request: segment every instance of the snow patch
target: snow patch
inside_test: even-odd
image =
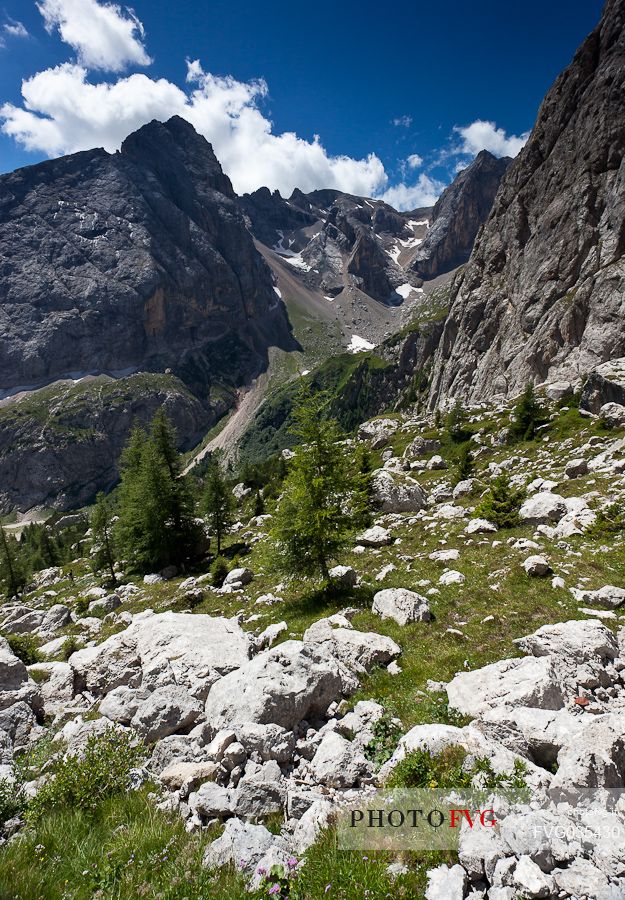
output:
[[[283,257],[287,263],[291,265],[304,271],[310,271],[311,268],[310,265],[305,262],[301,256],[301,252],[297,254],[294,254]]]
[[[395,292],[405,299],[408,299],[409,296],[414,293],[417,294],[421,294],[425,291],[421,288],[417,288],[408,283],[404,283],[396,288]]]
[[[276,294],[277,294],[278,298],[282,299],[282,295],[280,290],[277,286],[273,286],[273,289]]]
[[[348,346],[348,350],[353,353],[368,351],[374,349],[376,345],[357,335],[352,335]]]

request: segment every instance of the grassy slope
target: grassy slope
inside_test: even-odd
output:
[[[276,579],[271,572],[271,552],[263,531],[249,529],[261,538],[242,559],[258,574],[244,595],[220,595],[209,592],[194,612],[261,616],[244,627],[257,628],[285,618],[290,630],[285,637],[299,637],[314,620],[348,606],[359,607],[353,626],[389,635],[402,646],[401,674],[393,677],[381,669],[365,680],[356,698],[376,698],[401,718],[405,729],[419,723],[446,719],[440,695],[426,692],[426,679],[445,681],[464,668],[474,668],[517,653],[512,640],[546,623],[582,617],[568,589],[552,589],[550,579],[529,579],[520,566],[528,553],[511,548],[507,539],[533,536],[533,529],[524,527],[464,542],[464,522],[415,521],[407,514],[391,531],[402,543],[360,555],[347,552],[342,562],[353,564],[362,577],[363,587],[339,598],[328,598],[296,579],[279,591],[285,602],[271,607],[254,606],[258,595],[276,590]],[[237,874],[223,870],[211,877],[200,866],[204,837],[186,834],[179,821],[155,810],[142,793],[110,802],[93,825],[65,810],[44,820],[34,833],[27,833],[0,853],[0,898],[165,897],[248,897]],[[392,886],[384,869],[390,858],[366,858],[336,850],[331,832],[310,852],[293,898],[423,897],[424,871],[434,860],[424,861]],[[619,432],[607,434],[573,410],[559,414],[551,429],[549,445],[541,441],[508,448],[487,448],[479,458],[477,478],[483,478],[486,465],[514,456],[527,458],[524,468],[561,482],[560,492],[575,497],[594,490],[605,496],[614,495],[615,482],[594,474],[568,482],[562,479],[563,465],[592,434],[603,440],[621,436]],[[610,553],[600,552],[605,540],[576,537],[557,543],[539,539],[555,571],[571,586],[597,587],[625,583],[625,540],[609,539]],[[425,580],[441,592],[430,599],[435,620],[403,627],[376,617],[369,611],[374,590],[392,585],[426,591]],[[146,588],[143,598],[126,606],[134,611],[150,606],[156,610],[185,607],[185,601],[175,598],[180,579]],[[442,546],[457,547],[462,555],[450,566],[466,575],[464,585],[437,586],[444,565],[430,561],[427,554]],[[426,472],[417,477],[427,487],[449,478],[449,472]],[[45,602],[60,602],[77,592],[67,581],[55,588],[59,593]],[[415,432],[399,431],[392,444],[399,453]],[[398,568],[381,583],[375,582],[375,574],[390,561]],[[93,583],[85,563],[73,568],[86,586]],[[486,430],[495,431],[506,423],[503,416],[485,423]],[[464,506],[474,506],[477,496],[458,501]],[[118,628],[106,624],[102,637]],[[462,631],[463,636],[446,633],[449,627]],[[493,614],[495,621],[482,621]]]

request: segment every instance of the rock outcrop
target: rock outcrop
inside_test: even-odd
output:
[[[455,287],[430,393],[433,404],[450,395],[476,400],[498,394],[514,395],[529,381],[574,380],[608,359],[625,356],[625,334],[622,327],[625,297],[625,190],[625,5],[622,0],[607,0],[601,20],[545,97],[529,141],[505,173],[490,216]]]
[[[418,248],[409,269],[424,279],[429,279],[449,271],[466,262],[472,250],[477,233],[488,217],[501,180],[512,160],[507,157],[498,159],[486,150],[482,150],[471,164],[457,175],[455,180],[442,194],[433,208],[431,222],[427,236]]]

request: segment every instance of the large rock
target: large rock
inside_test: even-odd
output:
[[[558,767],[551,784],[550,793],[556,801],[568,801],[574,803],[583,796],[580,791],[599,788],[622,789],[625,778],[625,713],[620,712],[596,717],[568,744],[563,747],[557,755]]]
[[[476,717],[495,707],[520,705],[545,709],[560,709],[564,704],[564,699],[558,679],[558,673],[549,657],[528,657],[520,659],[505,659],[471,672],[464,672],[455,676],[446,688],[450,706],[465,715]]]
[[[287,794],[286,783],[276,762],[275,761],[264,764],[252,774],[248,774],[247,769],[243,778],[239,781],[234,799],[234,809],[235,815],[246,820],[258,821],[281,812],[286,804]]]
[[[590,374],[583,386],[580,398],[580,407],[598,415],[606,404],[625,406],[625,358],[610,360],[596,367]]]
[[[425,492],[417,482],[408,476],[394,475],[384,469],[378,469],[372,474],[371,485],[374,499],[381,512],[389,513],[408,512],[417,512],[426,507],[427,501]]]
[[[303,641],[320,645],[343,664],[357,673],[369,672],[376,665],[386,665],[398,657],[402,650],[391,638],[374,632],[361,632],[353,628],[346,619],[344,624],[348,627],[334,627],[334,623],[329,619],[322,619],[310,626],[303,635]]]
[[[527,499],[520,508],[519,515],[522,521],[528,524],[553,524],[558,522],[567,512],[567,505],[565,499],[559,495],[544,491],[538,491],[535,495]]]
[[[0,710],[6,709],[14,704],[22,701],[37,707],[41,704],[38,686],[29,677],[27,669],[23,662],[13,653],[6,639],[0,636]]]
[[[272,723],[266,724],[250,723],[238,725],[236,729],[236,737],[249,755],[255,755],[263,762],[274,760],[280,763],[286,763],[292,759],[295,748],[295,738],[293,732]]]
[[[428,884],[425,893],[426,900],[463,900],[467,881],[466,873],[462,866],[456,864],[450,868],[444,864],[427,872]]]
[[[575,620],[543,626],[533,633],[518,639],[514,642],[523,652],[531,654],[536,657],[543,657],[551,655],[560,656],[571,662],[580,664],[592,659],[597,659],[604,664],[616,658],[619,654],[618,644],[612,632],[599,620]]]
[[[140,703],[132,719],[130,724],[147,743],[151,743],[173,733],[189,728],[202,712],[202,704],[185,689],[179,685],[169,685],[158,688],[144,701]]]
[[[233,812],[234,799],[230,790],[211,781],[207,781],[189,796],[189,805],[192,810],[207,820],[218,818],[229,818]]]
[[[227,821],[222,835],[209,845],[204,856],[203,865],[211,870],[231,863],[236,869],[250,873],[250,887],[257,888],[262,879],[261,869],[268,873],[274,864],[285,866],[289,855],[289,848],[283,837],[274,835],[261,825],[248,824],[235,817]]]
[[[544,577],[552,573],[552,569],[547,558],[541,555],[533,555],[523,560],[523,567],[527,575],[531,577]]]
[[[37,631],[41,626],[45,617],[45,611],[33,609],[19,603],[3,607],[1,613],[3,617],[0,627],[4,632],[12,634],[27,634]]]
[[[101,696],[121,685],[144,688],[150,690],[175,683],[187,689],[193,696],[204,700],[211,685],[221,677],[246,662],[252,653],[252,638],[243,631],[235,619],[166,612],[159,614],[137,616],[127,629],[109,638],[99,645],[76,652],[70,657],[69,662],[76,674],[77,682],[96,696]]]
[[[360,783],[361,779],[371,777],[373,770],[372,765],[355,745],[337,733],[330,731],[324,735],[307,770],[316,783],[329,787],[340,788],[347,788],[352,787]]]
[[[28,668],[30,675],[39,673],[39,690],[43,706],[44,716],[53,717],[64,710],[70,703],[74,696],[74,673],[71,667],[65,662],[49,662],[45,663],[38,663]]]
[[[392,543],[393,539],[389,530],[377,525],[368,529],[359,536],[358,539],[359,543],[365,546],[378,547],[388,545]]]
[[[337,661],[318,645],[291,640],[262,653],[213,685],[208,696],[205,709],[206,719],[213,727],[220,728],[250,723],[265,724],[273,723],[292,730],[303,718],[322,715],[331,703],[341,695],[342,684]]]
[[[606,585],[596,590],[588,590],[572,589],[572,593],[578,602],[594,606],[607,607],[611,609],[615,609],[621,606],[625,601],[625,589],[610,585]]]
[[[418,593],[402,588],[390,588],[377,592],[374,596],[372,611],[384,618],[391,618],[399,624],[404,625],[417,621],[430,621],[431,615],[427,599]]]
[[[387,444],[398,428],[399,424],[396,420],[385,418],[378,418],[363,423],[359,426],[358,433],[359,440],[371,440],[377,450]]]
[[[611,402],[603,405],[598,413],[605,424],[612,428],[620,428],[625,427],[625,405]]]

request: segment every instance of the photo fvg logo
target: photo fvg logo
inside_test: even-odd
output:
[[[475,827],[492,828],[497,825],[497,819],[493,809],[475,809],[451,807],[443,809],[404,809],[400,808],[386,809],[353,809],[350,813],[349,827],[356,828],[390,828],[394,829],[417,828],[429,828],[437,830],[446,827],[450,829],[459,828],[465,820],[471,830]]]
[[[337,814],[337,828],[340,848],[370,850],[400,849],[411,850],[457,850],[460,832],[468,829],[474,831],[499,829],[501,822],[501,812],[510,808],[510,799],[479,791],[458,791],[438,789],[395,789],[370,795],[366,803],[347,805]]]

